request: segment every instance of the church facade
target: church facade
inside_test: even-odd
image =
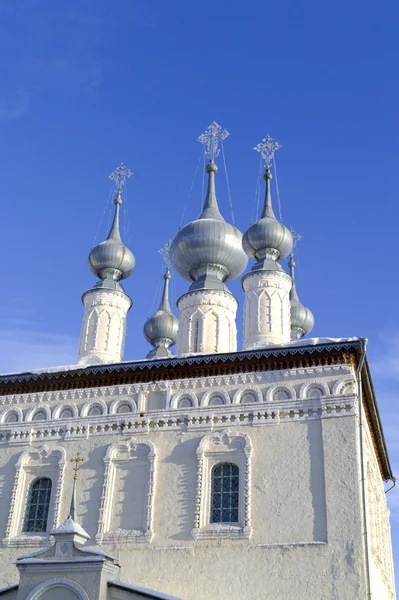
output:
[[[351,600],[355,598],[395,599],[387,492],[394,482],[371,378],[364,339],[305,338],[313,327],[313,316],[296,294],[292,234],[274,215],[270,189],[272,157],[278,146],[267,136],[258,147],[265,161],[266,194],[262,215],[243,235],[221,216],[215,195],[216,157],[226,133],[214,122],[200,138],[208,157],[208,188],[201,217],[179,230],[167,251],[173,267],[191,286],[178,301],[179,319],[172,314],[168,294],[170,271],[168,264],[159,309],[145,324],[144,335],[153,347],[144,361],[123,361],[127,314],[132,302],[120,283],[134,270],[134,255],[123,245],[119,230],[119,209],[127,171],[122,165],[114,175],[117,185],[114,220],[107,240],[90,251],[89,263],[99,281],[83,295],[84,313],[77,365],[0,376],[0,536],[1,542],[0,597],[9,600],[103,600],[149,598],[190,600],[243,599]],[[236,301],[225,283],[246,271],[248,257],[255,262],[242,278],[244,293],[244,348],[237,350]],[[291,253],[288,274],[279,263]],[[176,343],[176,357],[169,350]]]

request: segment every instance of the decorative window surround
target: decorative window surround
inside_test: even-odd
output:
[[[223,429],[210,433],[202,438],[197,450],[197,484],[195,517],[192,535],[195,540],[222,538],[249,539],[251,533],[250,512],[251,474],[251,445],[249,437],[242,432]],[[226,462],[236,464],[239,468],[240,483],[239,488],[239,525],[233,525],[220,523],[210,524],[211,472],[215,464]]]
[[[226,405],[230,405],[231,401],[230,397],[226,390],[222,389],[214,390],[205,393],[202,398],[200,403],[201,407],[208,407],[214,409],[217,405],[212,405],[211,403],[213,398],[217,397],[221,397],[223,400],[223,404],[220,406]]]
[[[10,407],[12,408],[7,409],[1,413],[0,424],[6,423],[7,425],[7,419],[9,415],[14,413],[17,417],[17,421],[15,422],[22,422],[23,420],[23,414],[22,410],[18,407],[16,406]]]
[[[110,406],[108,411],[110,415],[119,414],[118,411],[119,406],[125,404],[130,406],[130,412],[133,413],[137,412],[137,405],[135,401],[135,400],[128,396],[122,396],[113,401]]]
[[[118,442],[113,444],[108,448],[104,461],[104,478],[102,490],[98,524],[98,530],[96,536],[96,540],[98,544],[118,542],[135,543],[147,543],[151,542],[153,535],[152,525],[155,489],[155,466],[156,458],[155,447],[151,442],[132,438],[130,440]],[[149,467],[148,471],[146,513],[144,518],[145,526],[143,530],[122,530],[110,531],[113,491],[117,463],[125,463],[139,459],[133,455],[136,453],[139,446],[144,446],[149,450],[145,458],[148,462]],[[126,457],[118,457],[118,452],[123,452],[128,453]]]
[[[98,406],[101,411],[98,415],[92,415],[95,416],[103,416],[107,415],[108,411],[108,407],[104,400],[98,398],[94,398],[86,403],[81,409],[81,417],[88,417],[91,419],[90,411],[94,408]]]
[[[317,379],[313,379],[302,384],[299,393],[299,399],[314,399],[315,397],[308,396],[313,388],[320,388],[320,396],[318,397],[323,397],[330,396],[330,390],[327,383]]]
[[[65,409],[70,409],[72,413],[72,419],[73,418],[78,418],[79,414],[78,413],[78,408],[75,404],[71,403],[67,403],[69,404],[61,404],[54,408],[52,418],[55,419],[62,419],[64,418],[60,416]]]
[[[50,532],[58,526],[64,473],[66,461],[66,450],[61,447],[50,448],[45,445],[37,448],[33,448],[22,453],[17,462],[13,485],[8,519],[3,544],[10,546],[18,546],[27,547],[48,545]],[[50,476],[51,470],[53,474],[51,504],[53,519],[52,524],[49,520],[47,527],[48,532],[40,534],[23,533],[22,528],[29,487],[27,480],[28,473],[34,472],[38,475]],[[44,465],[42,471],[39,465],[29,466],[30,459],[43,460],[50,459],[53,454],[58,454],[58,460],[56,465]],[[57,472],[53,473],[56,466]]]
[[[251,385],[236,391],[233,397],[232,404],[242,404],[242,398],[247,394],[253,394],[254,398],[254,402],[263,402],[263,396],[262,392],[258,386]]]
[[[56,594],[56,588],[64,588],[72,590],[79,600],[89,600],[88,596],[84,589],[76,582],[72,580],[65,578],[61,577],[57,577],[42,582],[35,587],[29,594],[25,600],[38,600],[46,592],[51,589],[54,589],[54,597]]]
[[[199,405],[198,397],[197,396],[194,392],[190,391],[181,391],[174,395],[170,402],[170,408],[173,409],[177,409],[181,410],[182,409],[178,407],[180,402],[183,398],[188,398],[190,399],[192,403],[192,407],[197,408]]]
[[[46,416],[46,420],[51,420],[51,411],[49,407],[45,405],[41,404],[41,405],[33,407],[34,408],[30,409],[26,416],[26,417],[25,421],[30,422],[34,421],[34,418],[36,414],[40,411],[44,412]]]

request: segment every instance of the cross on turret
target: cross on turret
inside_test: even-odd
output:
[[[261,153],[261,155],[265,162],[266,169],[270,169],[271,162],[274,156],[275,152],[281,148],[281,146],[278,142],[274,142],[272,137],[268,133],[257,146],[254,147],[254,150]]]
[[[205,154],[210,161],[213,162],[215,158],[219,155],[220,151],[219,144],[230,135],[228,131],[224,129],[215,121],[205,130],[205,132],[199,136],[198,141],[204,145],[205,150]]]
[[[121,162],[119,166],[109,175],[109,178],[115,182],[116,187],[118,196],[120,195],[124,187],[127,178],[128,178],[134,173],[129,169]]]

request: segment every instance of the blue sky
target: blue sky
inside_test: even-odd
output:
[[[125,287],[135,303],[130,313],[125,359],[143,358],[149,349],[142,335],[142,325],[158,300],[162,267],[158,249],[177,231],[186,203],[185,222],[197,217],[201,202],[202,162],[189,199],[188,195],[199,160],[198,135],[215,119],[232,133],[224,145],[236,225],[243,231],[253,218],[259,159],[252,148],[268,132],[283,145],[277,156],[278,178],[284,221],[304,235],[298,249],[298,292],[315,316],[314,336],[364,336],[369,338],[369,354],[394,472],[399,473],[398,405],[399,347],[397,252],[398,215],[397,166],[399,161],[398,4],[392,0],[377,5],[368,1],[302,2],[286,1],[213,2],[121,0],[116,4],[102,0],[70,1],[21,0],[17,3],[0,3],[0,193],[2,200],[2,226],[0,240],[3,264],[0,324],[0,372],[75,362],[82,311],[80,295],[95,282],[87,267],[87,255],[93,243],[103,239],[110,221],[112,188],[107,175],[123,160],[132,170],[124,211],[123,237],[136,256],[137,267]],[[393,492],[390,497],[394,549],[399,560],[399,494]],[[231,218],[223,168],[217,176],[217,193],[223,215]],[[187,284],[175,276],[173,286],[174,300],[187,289]],[[238,281],[230,286],[242,305],[243,295]]]

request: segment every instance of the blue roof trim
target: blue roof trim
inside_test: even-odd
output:
[[[0,376],[0,383],[20,383],[18,382],[66,378],[72,376],[95,375],[106,373],[151,369],[168,366],[172,367],[199,364],[208,364],[256,358],[263,358],[312,354],[316,352],[335,351],[357,349],[361,346],[360,338],[351,341],[314,344],[307,346],[294,346],[252,351],[243,351],[231,353],[203,355],[181,358],[172,357],[160,360],[144,360],[94,366],[90,367],[64,370],[65,371],[35,373],[31,372]]]

